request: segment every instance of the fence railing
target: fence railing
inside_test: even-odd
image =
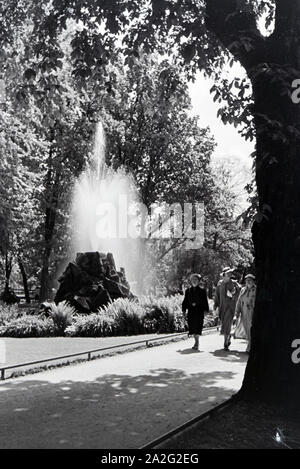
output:
[[[1,380],[5,380],[5,372],[10,369],[12,369],[45,363],[59,360],[87,355],[87,361],[91,360],[93,353],[101,352],[111,350],[128,346],[144,344],[144,342],[148,348],[150,342],[159,341],[181,336],[188,335],[187,330],[186,332],[174,333],[164,336],[149,338],[149,337],[143,340],[104,347],[81,352],[72,353],[72,354],[65,355],[43,359],[34,361],[0,367]],[[203,332],[208,331],[217,330],[217,326],[203,328]]]
[[[127,346],[137,345],[146,343],[147,348],[150,342],[161,340],[171,339],[175,337],[187,335],[189,332],[180,332],[182,333],[177,333],[166,336],[155,337],[133,342],[126,343],[105,347],[90,350],[86,351],[73,353],[71,354],[54,357],[28,362],[11,365],[6,366],[0,368],[1,376],[1,380],[5,380],[5,372],[10,369],[12,369],[45,363],[53,361],[82,356],[87,355],[87,361],[91,360],[93,353],[101,352],[115,349],[120,348]]]
[[[26,300],[24,289],[14,288],[12,288],[13,293],[21,300]],[[29,290],[28,292],[31,303],[33,303],[35,300],[35,296],[37,295],[37,291],[35,290]],[[4,291],[4,286],[2,287],[0,287],[0,292]]]

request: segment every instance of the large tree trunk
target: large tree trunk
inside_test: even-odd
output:
[[[6,251],[5,258],[5,291],[8,291],[9,289],[10,280],[12,269],[12,256],[10,256]]]
[[[300,120],[300,108],[294,105],[287,96],[282,96],[278,86],[270,84],[270,79],[266,77],[253,82],[255,104],[257,137],[256,178],[261,212],[254,223],[252,230],[255,249],[255,259],[258,285],[256,306],[253,321],[252,346],[242,390],[251,395],[259,394],[268,397],[282,397],[286,399],[288,395],[297,395],[300,390],[300,369],[292,360],[292,342],[300,337],[300,186],[300,177],[299,138],[288,131],[289,126],[293,128]],[[266,127],[262,114],[275,123]],[[276,128],[275,121],[282,125],[281,129]],[[266,131],[260,131],[265,127]]]
[[[40,289],[40,297],[41,301],[48,299],[51,293],[50,288],[50,258],[52,253],[53,247],[53,241],[54,233],[56,218],[56,206],[52,206],[47,208],[46,212],[45,223],[45,236],[44,240],[45,244],[43,253],[42,262],[41,280]]]
[[[44,236],[44,247],[42,259],[42,265],[40,285],[40,297],[41,301],[47,300],[51,292],[50,291],[50,258],[52,253],[57,215],[57,211],[59,199],[60,169],[55,167],[53,163],[53,157],[54,149],[51,145],[48,160],[48,170],[46,179],[45,196],[46,202],[45,213]],[[53,130],[51,136],[52,141],[54,137]]]
[[[50,292],[49,271],[49,263],[52,250],[51,244],[51,240],[49,244],[48,242],[44,249],[42,261],[41,279],[40,282],[40,300],[43,301],[49,298]]]
[[[18,262],[22,278],[24,291],[25,296],[25,300],[27,304],[30,304],[31,300],[30,301],[30,296],[27,278],[26,271],[23,263],[21,259],[22,258],[18,258]]]
[[[300,366],[292,362],[292,342],[300,337],[300,171],[299,139],[300,107],[293,103],[287,92],[294,78],[300,78],[299,48],[300,40],[300,0],[277,0],[275,32],[268,38],[263,38],[256,29],[254,14],[248,11],[242,14],[235,0],[222,0],[222,5],[215,0],[207,0],[208,12],[208,26],[221,40],[225,47],[230,48],[233,40],[237,40],[248,33],[252,46],[246,51],[242,45],[233,51],[245,68],[252,83],[254,104],[253,112],[255,123],[257,141],[256,156],[256,175],[260,212],[253,225],[253,236],[257,277],[257,296],[252,329],[252,344],[243,384],[241,394],[267,400],[277,398],[284,402],[300,394]]]

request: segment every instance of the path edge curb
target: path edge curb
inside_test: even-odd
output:
[[[147,443],[138,449],[142,450],[155,449],[159,445],[170,440],[174,437],[184,433],[185,430],[189,429],[193,426],[206,420],[213,416],[216,413],[228,407],[237,402],[237,394],[234,394],[233,396],[214,407],[203,413],[197,416],[174,428],[170,431]]]

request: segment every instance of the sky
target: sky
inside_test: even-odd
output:
[[[218,103],[214,103],[213,98],[209,91],[213,84],[213,80],[206,78],[199,72],[195,81],[189,84],[189,91],[192,103],[192,113],[199,116],[199,126],[204,127],[209,126],[217,144],[212,160],[216,163],[221,162],[226,162],[231,168],[234,175],[233,179],[235,191],[239,197],[238,203],[242,208],[245,207],[247,195],[244,189],[245,185],[251,180],[252,159],[250,155],[254,150],[254,142],[247,141],[239,134],[237,129],[232,125],[225,125],[217,116],[217,112],[219,107]],[[237,66],[232,70],[228,71],[227,74],[241,76],[243,70]]]
[[[209,91],[214,83],[212,79],[206,78],[199,72],[194,83],[189,83],[189,90],[193,108],[192,112],[200,116],[200,125],[210,127],[213,134],[218,145],[215,152],[214,156],[218,161],[229,157],[250,169],[252,166],[252,160],[250,155],[254,150],[254,142],[250,142],[241,137],[236,128],[232,125],[224,125],[219,117],[217,117],[218,103],[213,103],[213,98]],[[236,77],[243,78],[247,77],[245,71],[238,62],[234,62],[232,68],[228,65],[224,67],[222,74],[225,78],[232,79]],[[274,25],[273,21],[267,29],[265,23],[266,17],[266,13],[258,19],[257,23],[260,33],[266,36],[270,35],[273,31]]]

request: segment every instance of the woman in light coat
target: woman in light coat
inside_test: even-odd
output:
[[[246,283],[245,287],[241,291],[236,305],[235,314],[237,321],[237,326],[234,333],[234,338],[239,338],[246,339],[248,343],[246,351],[249,352],[251,343],[251,334],[252,318],[255,304],[256,292],[255,276],[251,274],[247,274],[245,278]]]
[[[221,334],[224,335],[224,350],[228,351],[231,343],[231,333],[233,320],[235,312],[236,304],[238,297],[240,289],[239,285],[232,277],[233,269],[227,267],[223,269],[222,276],[222,280],[218,284],[216,288],[214,300],[214,309],[219,311],[219,317],[221,324]]]

